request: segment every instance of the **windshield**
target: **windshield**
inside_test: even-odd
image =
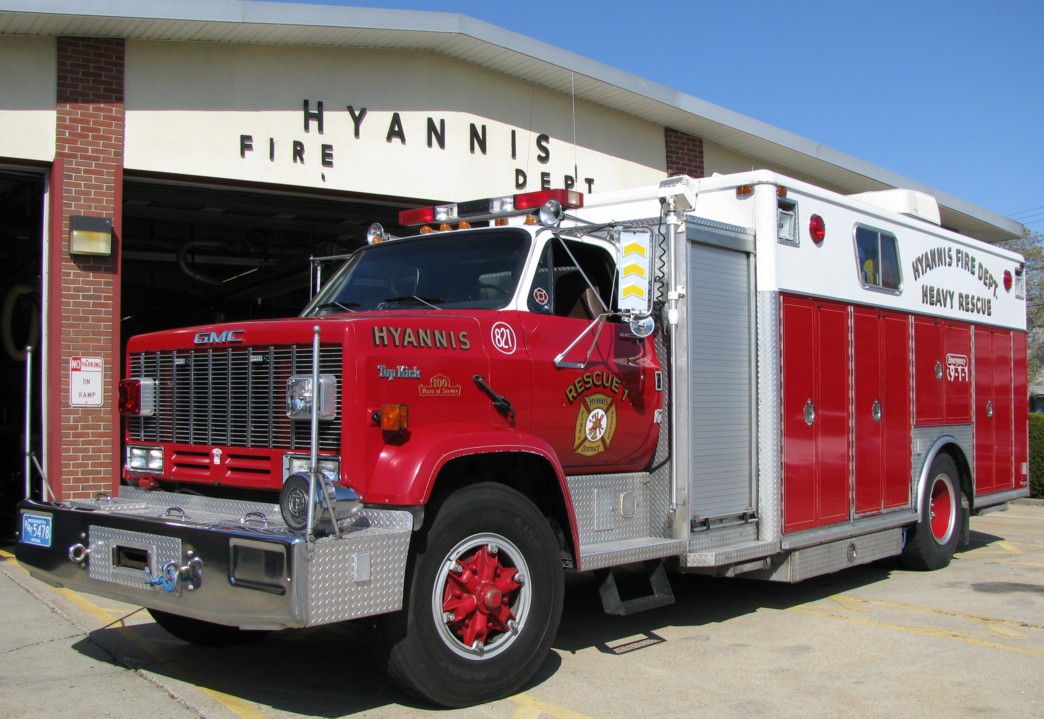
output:
[[[399,239],[369,246],[353,255],[303,312],[302,316],[370,310],[432,308],[472,308],[497,309],[506,306],[514,296],[530,245],[530,235],[521,229],[496,228],[485,231],[429,235],[406,239]]]

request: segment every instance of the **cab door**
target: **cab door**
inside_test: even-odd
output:
[[[528,299],[530,312],[520,315],[532,364],[533,394],[532,431],[551,445],[564,468],[571,473],[589,474],[611,467],[613,472],[636,471],[645,468],[655,446],[658,428],[654,414],[661,404],[656,387],[656,374],[659,368],[652,336],[641,340],[631,336],[629,326],[604,319],[604,309],[610,306],[615,264],[610,251],[597,245],[553,238],[546,244]]]

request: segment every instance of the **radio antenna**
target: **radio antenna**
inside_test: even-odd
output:
[[[572,118],[573,139],[574,153],[574,184],[579,182],[578,174],[577,151],[576,116],[575,93],[575,75],[571,70],[570,74],[571,86]]]

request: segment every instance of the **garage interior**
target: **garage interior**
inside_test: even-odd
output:
[[[261,190],[248,191],[217,186],[179,184],[127,178],[124,189],[122,272],[122,335],[124,339],[143,332],[209,323],[295,316],[309,300],[309,258],[344,254],[362,246],[369,224],[380,221],[386,228],[394,228],[403,200],[312,196]]]
[[[25,171],[0,169],[0,301],[3,305],[0,320],[0,477],[0,541],[14,538],[15,505],[24,495],[25,363],[25,345],[39,343],[41,297],[40,293],[44,174]],[[37,351],[33,355],[34,399],[32,413],[34,419],[33,438],[35,447],[39,447],[39,397],[40,357]]]
[[[124,181],[121,244],[121,337],[124,343],[129,337],[146,332],[217,322],[296,316],[308,301],[310,258],[344,254],[363,245],[368,226],[375,221],[396,233],[397,212],[410,204],[402,199],[361,196],[298,194],[275,188],[242,189],[212,184],[126,176]],[[39,334],[44,175],[0,171],[0,297],[5,303],[5,346],[0,363],[0,541],[14,538],[15,506],[24,494],[25,363],[19,351]],[[33,449],[39,456],[40,365],[38,354],[33,361]]]

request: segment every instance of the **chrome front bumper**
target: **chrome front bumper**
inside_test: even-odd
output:
[[[271,629],[312,626],[395,611],[402,607],[405,566],[414,519],[407,511],[366,509],[343,523],[341,537],[322,537],[309,544],[304,536],[290,531],[283,523],[276,505],[123,488],[120,497],[52,503],[25,501],[19,505],[19,538],[15,555],[34,577],[50,584],[210,622],[251,629]]]

